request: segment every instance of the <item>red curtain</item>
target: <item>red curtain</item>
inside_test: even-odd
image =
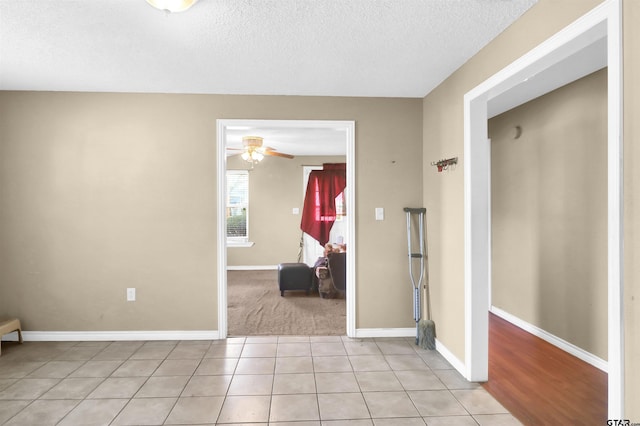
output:
[[[303,208],[301,223],[301,230],[307,233],[315,239],[323,246],[329,241],[329,234],[334,222],[336,218],[336,205],[335,200],[344,190],[346,186],[346,163],[337,163],[333,164],[323,164],[323,170],[315,170],[310,173]]]

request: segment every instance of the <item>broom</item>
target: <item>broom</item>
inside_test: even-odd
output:
[[[425,276],[425,284],[426,312],[427,318],[423,320],[419,321],[418,330],[419,328],[419,341],[418,343],[420,347],[431,350],[435,349],[435,324],[431,316],[431,309],[429,283],[428,262],[428,257],[425,266],[426,271]]]

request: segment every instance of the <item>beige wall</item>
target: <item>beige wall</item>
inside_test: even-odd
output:
[[[640,197],[640,128],[640,78],[640,32],[637,27],[640,20],[640,2],[633,0],[625,0],[623,4],[624,48],[624,213],[624,302],[625,374],[625,410],[626,417],[640,423],[640,404],[636,403],[640,400],[640,231]]]
[[[249,172],[249,205],[250,241],[255,244],[251,247],[234,248],[230,246],[227,250],[227,265],[232,266],[272,266],[285,262],[296,262],[298,254],[301,235],[300,224],[302,214],[292,215],[292,208],[298,208],[301,214],[303,207],[303,166],[312,165],[320,166],[324,163],[346,163],[346,156],[298,156],[293,159],[286,159],[275,157],[267,157]],[[227,170],[248,170],[247,163],[238,156],[228,158]]]
[[[464,359],[465,352],[464,331],[464,286],[463,159],[463,98],[464,94],[599,4],[600,0],[541,0],[516,22],[458,70],[425,98],[423,104],[423,116],[424,202],[430,213],[429,231],[432,237],[429,241],[433,309],[439,340],[460,359]],[[629,418],[640,422],[640,409],[635,402],[640,399],[640,331],[638,267],[640,263],[637,258],[640,239],[635,231],[639,215],[635,209],[640,173],[634,164],[640,158],[638,112],[640,108],[640,88],[637,77],[640,70],[640,36],[636,24],[640,18],[640,3],[634,0],[623,0],[624,24],[625,97],[624,102],[625,142],[625,229],[624,233],[625,257],[624,269],[625,287],[624,311],[625,325],[625,414]],[[439,174],[428,164],[432,161],[448,156],[460,156],[461,162],[457,171]]]
[[[428,95],[423,101],[424,167],[424,198],[426,207],[430,212],[429,232],[432,237],[429,241],[433,311],[439,340],[461,360],[465,358],[464,335],[464,279],[463,166],[463,98],[465,94],[483,81],[563,28],[598,4],[600,0],[565,0],[560,2],[551,0],[540,0],[518,20]],[[438,174],[430,163],[441,158],[454,156],[460,157],[459,167],[455,170]]]
[[[607,72],[602,70],[489,120],[489,135],[491,142],[492,188],[492,305],[606,360],[607,350]],[[522,135],[515,138],[516,125],[521,127]]]
[[[356,207],[357,328],[412,327],[411,294],[404,280],[406,274],[402,206],[421,204],[421,100],[329,97],[105,94],[78,93],[0,92],[0,313],[21,317],[25,330],[213,330],[217,329],[216,243],[216,118],[356,120]],[[137,287],[138,302],[125,302],[126,287]],[[386,207],[386,221],[374,222],[374,207]]]

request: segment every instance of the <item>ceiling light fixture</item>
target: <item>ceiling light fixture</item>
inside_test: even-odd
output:
[[[241,154],[241,158],[246,161],[252,164],[252,166],[264,159],[264,154],[262,150],[263,137],[254,136],[247,136],[243,138],[243,144],[245,151]]]
[[[150,5],[160,10],[173,13],[177,12],[181,12],[185,11],[195,4],[197,0],[146,0]]]
[[[242,151],[241,156],[242,159],[248,162],[253,166],[264,159],[265,156],[272,156],[293,159],[294,155],[279,152],[272,148],[267,146],[263,146],[263,138],[258,136],[244,136],[242,139],[242,144],[243,148],[227,147],[226,150],[237,151]]]
[[[242,153],[241,157],[246,161],[250,163],[254,164],[263,160],[264,156],[263,154],[258,151],[254,150],[250,150],[243,153]]]

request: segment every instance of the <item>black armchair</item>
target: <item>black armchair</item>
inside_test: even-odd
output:
[[[346,291],[346,252],[342,252],[338,253],[330,253],[328,256],[328,268],[333,281],[334,288],[342,295],[344,295]]]

